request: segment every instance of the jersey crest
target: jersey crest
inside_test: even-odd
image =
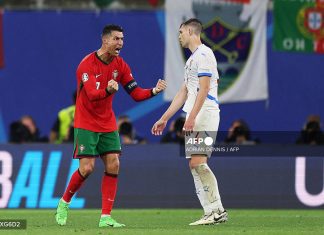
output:
[[[118,70],[114,70],[112,73],[112,77],[115,81],[118,76]]]

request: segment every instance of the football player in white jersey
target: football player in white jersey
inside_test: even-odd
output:
[[[192,53],[185,66],[184,82],[169,107],[159,120],[152,126],[152,134],[157,135],[161,135],[169,119],[183,106],[183,110],[187,113],[185,123],[183,129],[187,134],[193,132],[206,135],[210,137],[215,141],[219,123],[219,108],[217,96],[218,81],[219,77],[217,69],[217,63],[213,51],[201,42],[202,23],[197,19],[190,19],[180,25],[179,32],[179,40],[182,47],[190,49]],[[193,153],[186,157],[189,158],[189,164],[194,180],[197,195],[204,210],[204,214],[202,218],[188,225],[195,225],[216,224],[227,221],[227,213],[222,204],[215,175],[207,165],[207,160],[212,153]]]

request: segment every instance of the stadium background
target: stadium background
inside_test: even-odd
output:
[[[31,11],[5,10],[3,16],[3,35],[5,59],[5,67],[0,70],[2,89],[0,96],[0,130],[0,140],[5,141],[10,123],[25,114],[33,116],[43,135],[48,134],[59,110],[71,104],[71,95],[75,87],[75,71],[81,59],[87,54],[97,49],[100,45],[100,36],[102,28],[108,21],[123,25],[125,32],[125,43],[121,55],[130,65],[135,78],[142,87],[150,87],[154,86],[157,79],[164,76],[165,25],[163,9],[152,10],[100,11],[57,11],[53,10],[41,11]],[[324,60],[323,55],[295,53],[286,53],[273,51],[272,46],[273,25],[272,12],[268,12],[268,66],[269,100],[265,101],[249,102],[222,105],[220,129],[227,130],[233,120],[241,117],[249,123],[252,130],[290,130],[299,131],[304,123],[307,116],[313,113],[324,117],[324,112],[321,104],[324,103],[323,84],[324,71],[322,67]],[[114,106],[116,114],[129,114],[138,132],[154,143],[160,140],[150,134],[150,127],[166,108],[169,103],[164,103],[161,96],[146,104],[138,104],[129,97],[123,89],[116,95]]]
[[[162,78],[164,73],[165,27],[165,13],[162,5],[156,8],[146,7],[137,9],[111,10],[57,9],[33,10],[10,8],[5,9],[3,13],[3,39],[5,66],[0,69],[1,90],[0,95],[0,131],[2,168],[12,166],[8,189],[2,188],[2,200],[1,207],[18,208],[54,208],[69,175],[76,166],[70,159],[71,146],[35,145],[13,145],[5,144],[10,123],[25,114],[32,114],[43,134],[48,134],[59,110],[71,103],[71,95],[75,87],[75,70],[81,59],[88,53],[97,49],[100,45],[100,35],[103,25],[112,22],[122,25],[125,31],[125,44],[121,54],[130,65],[134,76],[142,87],[152,87],[158,78]],[[299,131],[308,115],[314,113],[324,116],[322,105],[324,101],[323,84],[324,71],[323,69],[324,59],[323,55],[277,52],[272,50],[273,25],[272,12],[269,10],[267,20],[267,41],[269,100],[262,101],[227,104],[221,105],[221,130],[227,130],[233,120],[241,117],[248,122],[253,130],[280,131]],[[193,193],[193,187],[185,159],[172,156],[178,150],[176,146],[163,147],[157,144],[152,145],[125,147],[119,195],[118,207],[200,207]],[[302,208],[309,207],[296,196],[295,188],[297,167],[297,158],[290,156],[279,158],[227,158],[212,159],[211,164],[216,170],[225,204],[235,208]],[[136,103],[122,90],[115,96],[114,109],[117,114],[129,114],[138,132],[153,143],[157,143],[159,139],[150,135],[150,127],[169,105],[160,96],[141,104]],[[307,188],[310,193],[321,195],[322,185],[323,158],[308,159],[307,170]],[[99,194],[99,187],[94,187],[99,180],[101,173],[99,169],[93,176],[86,189],[82,189],[74,206],[78,208],[100,206],[95,199]],[[7,199],[3,195],[5,191],[10,193]],[[241,184],[241,179],[245,179],[246,187]],[[323,208],[324,203],[320,203],[316,208]],[[5,157],[13,162],[3,162]],[[2,175],[2,182],[6,182],[6,178]]]

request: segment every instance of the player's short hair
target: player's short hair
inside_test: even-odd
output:
[[[102,36],[109,35],[110,35],[112,31],[114,31],[123,32],[123,31],[122,27],[118,25],[110,24],[111,25],[107,25],[103,28],[102,32]]]
[[[190,26],[194,28],[194,33],[198,35],[200,35],[203,30],[202,22],[199,20],[195,18],[192,18],[184,22],[180,25],[180,29],[183,26]]]

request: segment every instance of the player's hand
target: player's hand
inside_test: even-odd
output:
[[[193,131],[193,129],[195,125],[195,119],[194,119],[189,116],[187,120],[185,122],[183,128],[183,130],[186,136],[189,136]]]
[[[161,92],[166,89],[167,85],[166,81],[161,79],[159,79],[157,83],[155,88],[153,88],[153,92],[155,95]]]
[[[153,126],[151,130],[151,133],[154,135],[162,135],[162,133],[166,126],[167,122],[168,121],[164,121],[160,119],[160,120],[157,121]]]
[[[116,80],[111,80],[108,82],[107,91],[111,94],[112,94],[116,92],[117,92],[119,87],[118,86],[118,82],[114,81]]]

